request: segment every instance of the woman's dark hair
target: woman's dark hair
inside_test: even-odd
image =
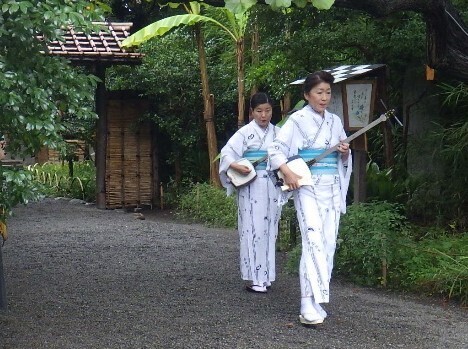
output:
[[[266,93],[262,92],[258,92],[251,96],[250,101],[250,107],[252,110],[256,108],[259,105],[268,103],[269,104],[273,107],[273,103],[269,96]]]
[[[303,88],[303,92],[306,94],[309,93],[312,88],[319,84],[323,82],[327,83],[331,85],[334,81],[334,78],[332,74],[328,72],[324,71],[319,71],[312,73],[307,76],[304,82]]]

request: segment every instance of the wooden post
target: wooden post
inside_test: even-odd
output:
[[[161,181],[160,186],[160,209],[163,210],[164,208],[164,199],[163,184]]]
[[[0,207],[0,265],[0,310],[7,310],[6,287],[4,276],[3,260],[2,255],[2,246],[7,238],[7,229],[6,222],[2,221],[5,218],[1,218],[4,213],[4,209]],[[0,158],[3,158],[5,154],[0,154]],[[2,182],[0,177],[0,186],[1,188]],[[1,147],[0,151],[2,151]]]
[[[367,156],[367,152],[362,150],[354,150],[353,155],[353,171],[354,195],[354,199],[353,201],[355,204],[366,201],[366,174]]]
[[[366,189],[366,178],[367,156],[367,138],[366,134],[362,134],[356,138],[352,141],[353,157],[353,175],[354,193],[354,197],[353,202],[356,203],[365,202],[367,194]]]
[[[153,193],[152,202],[155,206],[157,202],[161,200],[160,186],[159,163],[159,151],[157,139],[158,135],[154,124],[152,122],[151,127],[151,148],[152,170],[153,175],[152,178],[152,191]]]
[[[96,207],[99,209],[106,209],[106,168],[107,146],[107,106],[106,99],[105,76],[105,66],[98,64],[97,63],[95,75],[101,80],[98,84],[96,92],[96,112],[99,118],[97,124],[97,134],[95,154],[96,174]]]
[[[2,251],[3,248],[0,246],[0,311],[6,311],[7,309],[6,286],[4,276],[3,262]]]

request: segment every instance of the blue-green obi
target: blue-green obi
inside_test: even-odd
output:
[[[244,158],[248,159],[252,163],[268,155],[266,150],[247,150],[243,155]],[[255,166],[255,170],[266,170],[267,161],[265,158],[265,160],[261,162],[257,165]]]
[[[333,175],[338,174],[338,153],[339,152],[335,151],[311,166],[309,168],[313,176],[314,175],[318,175],[329,174]],[[318,156],[323,153],[327,149],[302,149],[304,150],[299,150],[298,155],[306,162]]]

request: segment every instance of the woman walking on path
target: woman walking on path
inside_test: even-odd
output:
[[[237,188],[238,220],[238,229],[240,240],[240,270],[242,279],[252,283],[245,288],[252,292],[266,293],[268,288],[275,279],[275,245],[278,232],[278,223],[281,210],[277,202],[279,191],[272,179],[272,174],[266,171],[267,148],[278,132],[278,128],[271,123],[272,113],[272,100],[264,93],[256,93],[250,99],[250,110],[253,120],[235,133],[221,150],[220,171],[220,179],[230,195],[234,190],[232,182],[228,175],[229,170],[234,171],[241,176],[246,176],[253,170],[247,166],[236,162],[241,159],[247,159],[252,162],[264,159],[255,168],[257,175],[253,181],[246,185]]]
[[[321,324],[327,315],[319,303],[329,303],[329,287],[337,236],[341,213],[346,213],[346,195],[352,168],[349,144],[341,142],[337,150],[310,167],[311,181],[306,185],[300,186],[298,180],[302,177],[289,168],[287,162],[289,157],[298,155],[306,161],[315,157],[345,139],[346,135],[340,118],[326,110],[331,98],[331,86],[334,80],[330,72],[320,71],[309,75],[304,82],[304,97],[308,103],[305,107],[291,115],[282,127],[273,143],[268,148],[270,165],[273,170],[279,169],[284,177],[284,184],[288,185],[292,193],[302,238],[302,253],[300,261],[299,273],[301,294],[300,322],[307,325]],[[283,195],[282,203],[289,199],[291,192]]]

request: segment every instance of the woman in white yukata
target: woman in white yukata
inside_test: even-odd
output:
[[[346,213],[346,195],[352,168],[349,144],[340,142],[347,137],[340,118],[326,110],[331,98],[331,88],[334,78],[330,73],[322,71],[309,74],[304,83],[304,97],[308,103],[305,107],[291,115],[281,128],[275,140],[268,148],[271,170],[279,169],[284,177],[284,184],[288,185],[290,192],[283,195],[283,204],[292,193],[302,238],[302,251],[299,269],[301,294],[300,323],[307,325],[314,325],[322,323],[327,315],[320,303],[329,303],[329,286],[333,265],[333,261],[341,213]],[[298,155],[306,161],[311,159],[338,144],[337,151],[333,152],[309,168],[312,178],[311,185],[300,186],[298,180],[303,177],[291,170],[286,163],[289,157]]]
[[[234,170],[241,174],[246,175],[252,170],[247,166],[236,163],[242,158],[247,159],[252,162],[265,158],[255,168],[257,176],[251,183],[237,188],[238,220],[238,229],[240,240],[240,270],[242,279],[251,282],[246,288],[250,292],[265,293],[275,279],[275,245],[278,232],[278,225],[281,209],[278,204],[279,190],[275,185],[274,175],[266,171],[267,147],[274,139],[279,129],[270,122],[272,117],[272,102],[266,94],[261,92],[253,95],[250,101],[250,112],[253,120],[235,133],[221,150],[220,171],[220,177],[223,184],[228,190],[228,195],[235,190],[227,174],[228,169]]]

